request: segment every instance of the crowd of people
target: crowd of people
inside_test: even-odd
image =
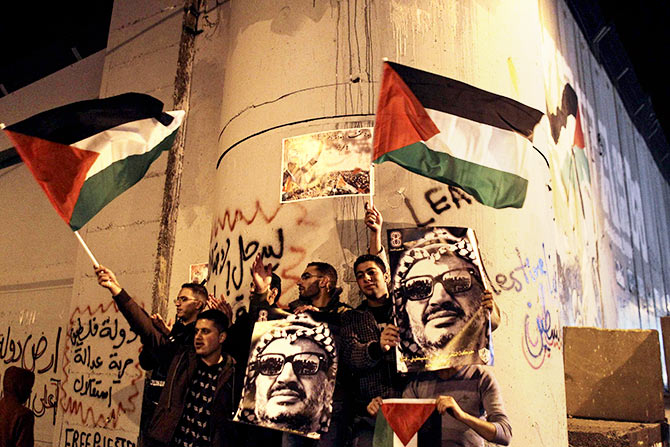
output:
[[[281,292],[281,280],[258,254],[251,267],[252,285],[249,310],[230,325],[232,313],[226,303],[209,296],[203,284],[184,283],[176,299],[176,323],[169,328],[158,315],[149,315],[120,284],[112,270],[100,265],[95,269],[99,284],[110,292],[119,310],[142,341],[139,365],[152,372],[145,393],[140,439],[142,445],[192,447],[254,445],[285,447],[372,447],[377,414],[386,398],[435,398],[436,410],[419,432],[419,445],[464,446],[483,446],[485,441],[507,445],[512,435],[498,385],[489,367],[477,365],[453,366],[431,371],[399,373],[395,348],[403,343],[403,331],[410,331],[412,348],[426,354],[440,349],[461,333],[480,307],[488,312],[493,330],[500,322],[499,309],[464,250],[450,250],[434,242],[408,251],[392,277],[382,242],[382,217],[377,208],[366,206],[365,222],[370,232],[369,251],[357,258],[352,269],[364,301],[355,310],[341,301],[336,268],[324,262],[309,262],[297,282],[300,297],[285,310],[277,305]],[[8,368],[4,378],[4,396],[0,403],[0,444],[5,445],[30,445],[33,419],[22,404],[29,395],[35,377],[18,368]],[[254,327],[272,321],[267,331],[256,336]]]

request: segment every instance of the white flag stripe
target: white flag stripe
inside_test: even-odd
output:
[[[169,135],[173,133],[181,124],[186,113],[182,110],[167,112],[175,119],[168,126],[164,126],[152,118],[129,122],[84,139],[72,145],[77,148],[96,152],[100,154],[87,173],[86,180],[114,163],[133,155],[140,155],[150,151]]]
[[[447,153],[457,158],[490,168],[514,174],[527,179],[528,175],[525,165],[525,158],[531,145],[529,141],[515,132],[503,130],[499,128],[431,109],[425,110],[441,132],[426,141],[427,146],[433,150]]]

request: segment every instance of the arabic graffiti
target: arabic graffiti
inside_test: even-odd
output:
[[[544,364],[545,360],[551,356],[552,348],[561,350],[562,342],[561,330],[552,320],[551,312],[544,307],[535,313],[525,314],[524,333],[522,342],[524,355],[530,366],[534,369],[538,369]],[[528,306],[532,310],[532,305],[529,301]]]
[[[39,374],[44,374],[48,372],[55,372],[58,366],[59,346],[62,328],[58,328],[54,343],[49,344],[49,340],[43,332],[39,338],[34,338],[32,333],[19,336],[12,335],[12,327],[8,326],[6,330],[0,333],[0,359],[6,364],[16,364],[21,367]]]
[[[93,424],[99,427],[115,426],[121,413],[131,413],[139,410],[133,400],[139,395],[139,387],[137,383],[143,376],[138,360],[140,345],[138,335],[129,329],[124,318],[111,301],[105,305],[100,305],[93,309],[88,306],[82,310],[76,307],[71,317],[67,333],[63,364],[63,380],[61,386],[61,408],[67,414],[79,414],[83,423]],[[77,444],[77,439],[73,438],[72,443]]]

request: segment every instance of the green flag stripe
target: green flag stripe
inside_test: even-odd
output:
[[[394,442],[394,433],[385,417],[383,413],[380,408],[377,414],[374,431],[373,443],[373,447],[393,447]]]
[[[446,153],[431,150],[424,142],[418,142],[384,154],[373,162],[377,164],[387,161],[391,161],[408,170],[420,175],[428,177],[440,182],[461,188],[470,194],[483,204],[495,208],[501,208],[510,207],[521,208],[525,200],[528,181],[514,174],[483,166],[454,157]]]
[[[140,155],[133,155],[114,163],[86,180],[81,190],[69,224],[73,230],[78,230],[106,205],[118,196],[142,179],[151,164],[160,156],[163,151],[170,149],[176,136],[176,130],[150,151]]]

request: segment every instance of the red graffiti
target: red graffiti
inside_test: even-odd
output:
[[[253,215],[249,218],[245,216],[242,210],[236,209],[232,214],[227,208],[222,218],[217,218],[213,228],[213,237],[217,236],[219,230],[224,230],[227,226],[231,232],[233,231],[238,222],[242,221],[249,225],[254,222],[259,213],[261,214],[266,223],[272,222],[280,210],[280,205],[271,214],[267,214],[262,208],[259,201],[256,199],[256,206]],[[233,217],[231,219],[231,213]]]
[[[97,377],[108,377],[108,374],[100,375],[86,375],[79,373],[72,384],[75,391],[72,396],[67,394],[66,386],[71,384],[71,372],[68,366],[72,363],[73,340],[79,342],[86,339],[91,333],[90,322],[86,338],[82,336],[81,316],[91,317],[95,315],[102,316],[113,306],[114,314],[121,315],[113,300],[93,307],[87,306],[83,308],[76,307],[71,316],[68,329],[68,336],[64,352],[62,370],[64,379],[60,384],[60,405],[65,414],[79,415],[82,424],[92,424],[97,427],[116,428],[120,415],[124,413],[133,413],[139,410],[139,405],[135,401],[140,394],[140,382],[144,377],[144,372],[140,369],[138,361],[131,362],[136,373],[132,379],[130,385],[124,384],[122,390],[123,394],[130,393],[116,404],[112,404],[112,397],[118,398],[118,393],[112,393],[111,385],[107,391],[104,387],[99,389],[95,388],[100,381]],[[131,343],[136,339],[136,335],[127,338],[125,328],[112,333],[112,324],[104,327],[107,331],[103,334],[102,328],[98,333],[97,324],[95,328],[96,334],[99,338],[109,338],[111,343],[122,333],[124,342]],[[93,406],[86,404],[84,399],[96,399],[103,404],[98,407],[103,407],[104,403],[99,399],[103,393],[108,404],[106,409],[101,411]],[[109,370],[115,369],[119,361],[113,358],[109,363]],[[77,385],[82,391],[84,387],[88,394],[81,392],[77,396],[76,389]],[[79,325],[75,331],[75,324]],[[107,320],[101,320],[102,324]],[[111,354],[111,358],[117,354]]]

